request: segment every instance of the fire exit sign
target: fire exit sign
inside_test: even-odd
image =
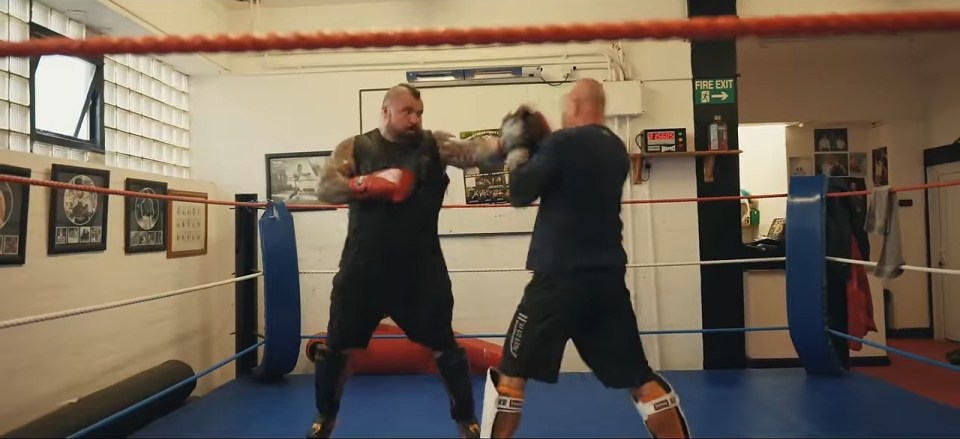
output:
[[[694,80],[694,103],[697,105],[720,104],[730,104],[735,103],[735,79],[700,79]]]

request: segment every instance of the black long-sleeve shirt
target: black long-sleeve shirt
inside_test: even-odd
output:
[[[528,206],[540,197],[539,209],[527,258],[526,268],[535,272],[567,272],[602,269],[624,269],[627,259],[622,240],[621,202],[623,187],[630,170],[629,156],[622,140],[604,125],[589,125],[559,130],[550,135],[532,156],[529,162],[511,171],[509,180],[511,204],[516,207]]]

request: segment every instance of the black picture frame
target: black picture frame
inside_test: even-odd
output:
[[[107,244],[107,235],[109,195],[101,193],[66,189],[51,188],[49,220],[48,225],[48,255],[105,251]],[[88,168],[58,164],[53,164],[51,170],[51,180],[71,184],[90,185],[103,188],[110,188],[110,171],[102,169]],[[66,205],[65,200],[71,205]]]
[[[844,152],[845,153],[849,151],[848,130],[845,128],[831,128],[829,129],[814,129],[814,149],[816,153]]]
[[[28,224],[28,217],[30,197],[30,185],[16,183],[0,182],[0,265],[24,265],[26,261],[26,255]],[[31,178],[31,169],[5,165],[0,165],[0,174]]]
[[[292,210],[336,210],[327,203],[319,201],[316,196],[316,192],[320,177],[332,153],[331,151],[310,151],[307,152],[265,154],[266,198],[277,202],[281,201],[298,206],[288,208]],[[293,195],[296,191],[300,191],[300,195]]]
[[[157,252],[163,252],[167,251],[166,214],[168,201],[154,198],[141,198],[130,196],[125,198],[124,209],[124,243],[125,253],[130,254]],[[167,195],[168,184],[163,182],[131,178],[126,178],[125,183],[125,191],[162,195]]]

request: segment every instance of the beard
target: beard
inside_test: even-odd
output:
[[[423,132],[420,128],[416,127],[409,127],[405,129],[398,130],[397,135],[398,140],[405,142],[410,142],[414,143],[422,140]]]

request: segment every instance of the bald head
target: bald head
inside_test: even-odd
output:
[[[388,140],[395,141],[415,141],[422,134],[422,118],[424,107],[419,90],[408,84],[399,84],[386,91],[382,103],[380,132]]]
[[[569,127],[605,123],[605,95],[602,84],[594,79],[584,78],[576,81],[573,87],[565,96],[563,119],[563,127]]]
[[[605,94],[602,84],[597,80],[589,78],[584,78],[576,81],[573,88],[570,93],[573,98],[587,105],[595,107],[603,111],[605,104]]]
[[[404,97],[411,97],[415,100],[419,101],[421,98],[420,91],[410,84],[402,83],[388,89],[383,98],[382,106],[385,107],[399,98]]]

